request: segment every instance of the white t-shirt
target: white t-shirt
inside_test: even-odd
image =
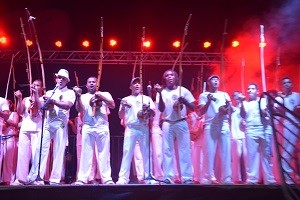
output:
[[[100,125],[108,125],[108,114],[110,113],[109,109],[107,105],[103,100],[102,102],[102,106],[98,108],[96,108],[96,112],[94,117],[93,114],[93,107],[91,107],[90,102],[91,98],[95,95],[90,93],[86,93],[82,95],[81,96],[81,100],[84,107],[83,124],[86,124],[92,127],[97,127]],[[113,100],[113,99],[110,93],[108,92],[100,92],[105,98],[109,100]]]
[[[259,99],[258,99],[251,101],[245,101],[243,102],[246,114],[246,119],[245,117],[246,123],[246,127],[255,126],[261,126],[270,125],[270,120],[267,119],[263,117],[261,117],[260,113],[260,109],[262,110],[266,109],[266,99],[261,97],[260,106],[259,108]]]
[[[38,111],[37,115],[31,118],[30,115],[30,113],[28,113],[28,108],[30,108],[30,97],[25,97],[24,101],[25,105],[25,111],[22,120],[22,125],[20,130],[21,132],[25,131],[36,132],[41,131],[42,125],[42,114],[40,110]],[[42,97],[40,97],[41,102],[42,101]]]
[[[178,110],[173,108],[174,103],[178,100],[179,96],[179,88],[180,86],[179,86],[175,89],[171,90],[167,88],[167,87],[163,89],[161,93],[163,101],[164,101],[165,105],[165,109],[163,113],[162,114],[162,119],[173,121],[176,121],[187,117],[187,109],[185,105],[183,103],[183,109],[178,112]],[[191,103],[195,101],[195,99],[191,92],[187,89],[181,86],[181,88],[180,94],[187,102]],[[157,94],[156,98],[156,102],[159,102],[159,94]]]
[[[73,90],[67,88],[67,86],[61,89],[56,89],[54,93],[55,94],[53,94],[53,90],[48,91],[46,92],[46,96],[50,97],[52,94],[54,95],[51,97],[51,98],[55,100],[55,101],[59,101],[72,102],[70,103],[74,104],[76,98],[75,94]],[[48,122],[55,122],[59,121],[65,123],[67,123],[69,119],[70,111],[70,109],[66,110],[58,107],[59,106],[54,106],[54,111],[56,112],[47,111],[47,114]]]
[[[285,107],[292,111],[294,110],[295,106],[300,105],[300,93],[295,92],[291,92],[293,93],[283,98],[281,97],[276,97],[275,99],[279,102],[283,104],[284,104]],[[297,123],[300,123],[300,121],[292,115],[290,113],[286,112],[286,116],[290,118],[293,121]],[[276,104],[273,106],[278,107],[278,105]],[[285,119],[285,122],[287,122],[289,121]]]
[[[208,107],[207,111],[204,115],[204,123],[206,124],[210,124],[215,121],[227,121],[228,123],[229,115],[227,115],[219,114],[219,108],[222,106],[226,105],[226,101],[231,101],[229,96],[228,93],[220,91],[218,91],[214,93],[206,92],[200,94],[199,99],[199,105],[201,106],[205,105],[208,101],[208,97],[207,99],[208,94],[211,94],[217,100],[215,101],[211,101],[210,105]]]
[[[140,95],[140,94],[136,96],[132,95],[123,98],[122,101],[124,101],[128,102],[131,106],[129,109],[129,107],[125,107],[125,112],[124,119],[122,119],[125,126],[130,124],[131,125],[138,125],[136,126],[143,124],[145,125],[148,124],[148,120],[140,120],[137,115],[138,112],[142,110],[143,103],[144,104],[149,105],[151,110],[153,110],[155,113],[155,105],[152,99],[149,97],[145,95]],[[119,110],[121,110],[121,106],[122,107],[120,104]]]
[[[1,97],[0,98],[0,111],[9,111],[9,106],[7,100]],[[2,136],[2,132],[3,122],[4,120],[1,116],[0,119],[0,132]]]

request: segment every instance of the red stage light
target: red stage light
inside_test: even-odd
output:
[[[61,48],[62,46],[62,42],[60,41],[56,41],[55,44],[55,46]]]
[[[239,41],[236,41],[236,40],[232,42],[232,47],[236,47],[239,46]]]
[[[3,36],[0,38],[0,43],[2,44],[6,44],[7,42],[7,38]]]
[[[26,41],[26,45],[29,46],[30,46],[34,43],[32,41],[27,39]]]
[[[117,45],[117,41],[113,39],[112,38],[109,42],[109,44],[112,48],[113,47]]]
[[[180,41],[176,41],[174,42],[173,43],[173,47],[178,48],[179,48],[181,44]]]
[[[90,45],[89,41],[86,40],[82,42],[82,45],[87,48],[87,47],[91,46]]]
[[[203,43],[203,47],[206,48],[212,47],[211,46],[211,42],[206,41],[206,42]]]
[[[151,47],[151,43],[148,39],[148,41],[144,41],[143,44],[144,47],[149,48]]]

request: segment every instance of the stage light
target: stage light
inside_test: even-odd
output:
[[[60,41],[56,41],[55,44],[56,47],[61,48],[62,46],[62,42]]]
[[[232,47],[236,47],[239,46],[239,41],[236,41],[236,40],[232,42]]]
[[[27,39],[26,41],[26,45],[29,47],[32,46],[33,42],[32,41]]]
[[[179,48],[181,43],[179,42],[181,41],[177,41],[173,42],[173,47],[178,48]]]
[[[90,45],[89,41],[86,40],[82,42],[82,45],[87,48],[87,47],[91,46]]]
[[[117,45],[117,41],[113,39],[112,38],[109,42],[109,44],[111,47],[115,47]]]
[[[266,45],[266,43],[264,42],[260,42],[259,45],[259,47],[265,47]]]
[[[206,41],[206,42],[203,43],[203,47],[206,48],[212,47],[211,46],[211,42]]]
[[[151,47],[151,43],[148,39],[148,41],[144,41],[143,44],[144,47],[149,48]]]
[[[3,36],[0,38],[0,43],[4,45],[5,44],[7,43],[7,38]]]

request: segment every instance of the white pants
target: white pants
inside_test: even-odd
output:
[[[259,181],[260,173],[260,163],[261,163],[263,171],[263,180],[265,184],[271,183],[275,181],[274,175],[273,174],[272,151],[272,136],[270,133],[270,128],[265,129],[259,128],[250,128],[246,130],[246,137],[248,156],[248,161],[247,182],[251,182],[256,183]]]
[[[136,142],[138,142],[140,147],[140,149],[142,156],[144,169],[144,173],[143,178],[148,177],[150,164],[149,159],[149,130],[147,126],[139,126],[138,128],[132,127],[128,127],[128,125],[125,129],[124,137],[123,150],[123,154],[122,161],[119,174],[119,181],[126,183],[130,182],[129,181],[130,169],[131,163],[136,145]]]
[[[176,163],[174,160],[175,150],[175,146],[174,142],[176,139],[178,146],[178,154],[179,168],[179,172],[181,176],[181,181],[192,180],[193,173],[192,171],[191,148],[190,139],[190,135],[188,126],[187,122],[184,120],[175,123],[163,122],[162,128],[163,134],[163,163],[164,179],[169,179],[174,180],[175,173],[174,166]]]
[[[2,140],[1,143],[1,148],[0,167],[0,172],[2,172],[1,177],[2,175],[2,182],[8,182],[10,183],[14,181],[15,177],[15,147],[16,145],[14,136],[10,137],[12,138]],[[3,164],[3,169],[2,167]]]
[[[220,178],[222,182],[227,182],[231,181],[232,172],[231,165],[231,154],[230,135],[230,131],[228,123],[223,122],[217,125],[215,123],[214,125],[210,124],[204,126],[204,137],[203,141],[204,145],[203,153],[204,157],[203,159],[204,165],[204,173],[205,179],[210,180],[208,181],[216,180],[215,171],[215,159],[219,154],[220,161],[221,178]],[[217,148],[218,146],[219,153],[217,155]]]
[[[82,181],[87,183],[92,171],[93,162],[95,162],[95,149],[99,160],[98,160],[97,164],[101,179],[103,184],[108,181],[112,181],[111,175],[110,154],[110,135],[108,125],[101,125],[101,127],[93,128],[88,125],[84,124],[82,128],[82,149],[78,174],[78,180]]]
[[[247,166],[247,156],[246,139],[244,138],[240,138],[242,139],[231,139],[231,143],[232,161],[232,178],[235,183],[244,182],[246,178]]]
[[[33,163],[28,176],[28,181],[35,181],[39,173],[40,178],[44,178],[45,173],[47,168],[47,163],[50,147],[51,140],[53,140],[53,154],[52,167],[50,176],[49,181],[53,183],[59,183],[62,177],[64,160],[65,154],[65,150],[68,139],[68,134],[67,125],[63,125],[61,121],[50,125],[46,123],[44,129],[42,141],[42,148],[40,153],[40,146],[41,136],[39,136],[38,141],[39,144],[37,146]],[[40,163],[40,170],[39,167],[39,161]],[[41,155],[41,159],[39,158]]]
[[[16,179],[19,180],[23,181],[27,181],[27,177],[29,172],[29,166],[31,161],[33,160],[35,152],[37,147],[38,141],[38,136],[40,133],[35,132],[31,132],[25,131],[27,132],[21,132],[20,131],[19,136],[18,153],[16,175]]]

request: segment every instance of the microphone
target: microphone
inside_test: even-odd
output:
[[[41,109],[43,110],[47,110],[48,105],[50,102],[50,101],[56,90],[59,86],[59,84],[56,84],[55,88],[52,90],[52,94],[47,100],[44,104]]]
[[[55,89],[54,87],[53,92],[59,87],[59,84],[56,84]]]

